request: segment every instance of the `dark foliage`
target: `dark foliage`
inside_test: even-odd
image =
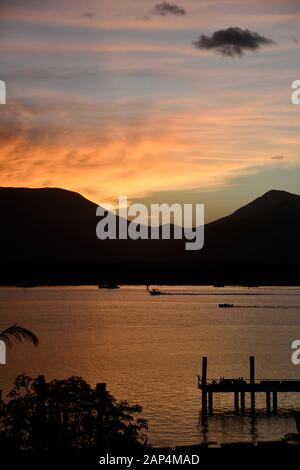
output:
[[[1,427],[1,442],[14,448],[43,450],[52,449],[84,448],[99,447],[106,451],[124,448],[129,449],[137,449],[148,444],[144,433],[147,428],[147,421],[141,417],[142,408],[137,405],[130,406],[126,401],[118,401],[111,395],[105,391],[100,401],[94,389],[80,377],[71,377],[65,380],[54,380],[46,385],[42,391],[38,379],[32,379],[23,374],[16,378],[13,390],[9,393],[7,402],[3,402],[0,419]]]

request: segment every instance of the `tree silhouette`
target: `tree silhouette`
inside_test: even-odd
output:
[[[7,347],[11,347],[13,344],[18,343],[27,342],[31,343],[35,347],[37,347],[39,343],[37,336],[31,331],[18,325],[19,324],[14,324],[9,327],[1,332],[0,333],[0,341],[3,341]]]
[[[106,390],[101,400],[101,439],[99,443],[99,399],[95,390],[80,377],[73,376],[63,380],[53,380],[45,386],[41,396],[39,379],[33,379],[23,374],[16,378],[13,390],[9,393],[7,402],[3,402],[2,409],[2,418],[0,424],[4,432],[4,436],[8,443],[15,441],[15,423],[18,423],[17,433],[20,447],[24,449],[79,449],[100,447],[108,451],[124,449],[133,451],[147,445],[147,438],[144,432],[147,428],[147,421],[141,417],[142,408],[138,405],[130,405],[125,401],[118,401]]]

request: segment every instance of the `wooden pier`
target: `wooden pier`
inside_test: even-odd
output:
[[[272,413],[276,414],[278,409],[278,393],[290,393],[300,392],[300,380],[291,379],[267,380],[269,379],[255,380],[255,361],[254,356],[250,356],[250,378],[245,380],[243,377],[231,379],[227,378],[213,379],[207,380],[207,357],[202,357],[202,377],[198,376],[198,387],[202,393],[202,414],[212,416],[213,412],[214,394],[229,393],[233,393],[234,413],[244,415],[246,410],[245,399],[247,392],[250,396],[250,408],[251,414],[255,414],[256,410],[256,393],[264,393],[266,401],[266,410],[268,414]]]

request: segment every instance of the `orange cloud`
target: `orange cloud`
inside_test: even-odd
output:
[[[232,177],[270,163],[270,156],[289,148],[290,162],[295,155],[300,141],[296,136],[274,135],[272,129],[280,129],[280,116],[274,117],[267,132],[264,126],[266,117],[261,106],[261,115],[258,120],[258,102],[250,106],[243,105],[220,110],[214,108],[198,114],[194,109],[182,109],[177,112],[164,112],[159,116],[152,109],[150,115],[129,118],[126,123],[116,115],[107,121],[102,119],[97,127],[97,105],[93,109],[80,103],[69,108],[65,103],[49,106],[49,115],[44,115],[44,108],[33,108],[16,102],[8,106],[0,127],[1,158],[0,162],[1,184],[15,186],[57,186],[79,191],[99,202],[113,201],[118,194],[125,194],[131,197],[142,196],[154,191],[168,190],[182,190],[187,188],[200,187],[204,189],[220,186]],[[87,115],[93,112],[93,125],[86,125]],[[73,117],[82,116],[83,125]],[[13,109],[14,120],[10,118]]]

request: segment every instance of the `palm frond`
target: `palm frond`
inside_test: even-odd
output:
[[[17,324],[14,324],[6,329],[0,333],[0,339],[5,343],[7,347],[11,347],[13,344],[17,343],[28,342],[34,345],[34,347],[38,347],[39,341],[37,337],[34,333],[27,329],[22,327]]]

